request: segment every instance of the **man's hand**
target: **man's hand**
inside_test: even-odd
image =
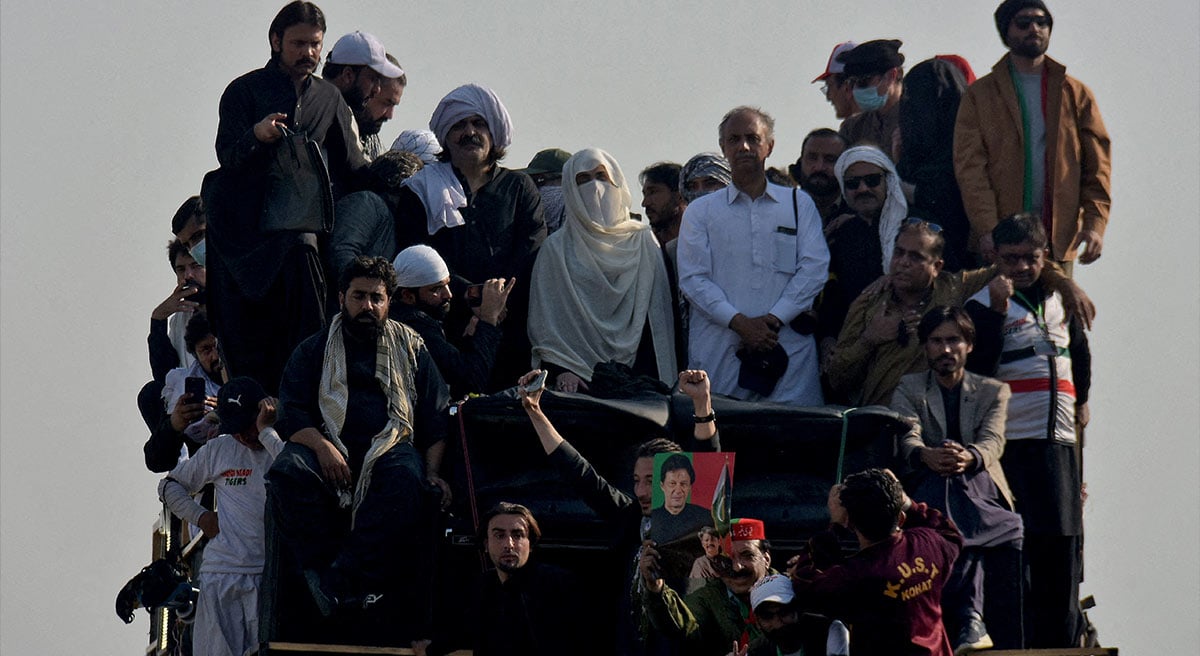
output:
[[[274,425],[277,418],[277,399],[272,397],[266,397],[259,402],[259,413],[256,419],[256,428],[260,433],[265,429]]]
[[[931,470],[939,475],[948,476],[960,474],[966,471],[974,465],[975,458],[972,452],[956,442],[947,441],[937,447],[924,447],[919,451],[920,461]]]
[[[351,472],[345,459],[334,445],[328,440],[323,438],[317,443],[318,447],[313,449],[317,457],[322,470],[322,474],[326,481],[340,488],[348,488],[351,484]]]
[[[563,372],[557,376],[555,384],[557,391],[568,392],[584,392],[588,391],[588,385],[582,378],[571,372]]]
[[[425,481],[439,488],[441,496],[440,503],[440,509],[445,512],[451,504],[452,500],[452,492],[448,483],[437,475],[428,475]]]
[[[995,261],[996,253],[993,239],[990,230],[982,235],[979,241],[979,247],[981,258],[986,265],[992,265]]]
[[[182,432],[190,425],[201,418],[207,410],[205,401],[211,400],[215,403],[215,399],[208,397],[203,401],[193,403],[190,393],[184,393],[177,402],[170,416],[171,428],[177,432]]]
[[[1081,322],[1084,329],[1091,330],[1096,314],[1096,307],[1088,295],[1072,280],[1066,280],[1066,289],[1061,291],[1065,308],[1070,317]]]
[[[743,646],[739,646],[739,640],[735,639],[732,643],[732,650],[725,656],[746,656],[748,651],[749,643]]]
[[[413,652],[414,656],[426,656],[428,647],[432,644],[432,641],[428,639],[423,639],[421,640],[417,640],[411,641],[410,645]]]
[[[479,320],[494,326],[498,325],[502,319],[506,308],[507,299],[516,283],[515,277],[506,282],[502,279],[489,279],[483,283],[481,302],[478,312]]]
[[[705,370],[686,370],[679,373],[679,390],[691,398],[696,409],[697,416],[705,416],[711,412],[711,396],[710,381]]]
[[[1090,422],[1090,411],[1088,403],[1084,403],[1076,405],[1076,423],[1081,427],[1086,427]]]
[[[840,501],[840,493],[844,486],[841,484],[835,484],[831,488],[827,498],[827,508],[830,514],[831,523],[849,528],[849,522],[848,513]]]
[[[862,335],[862,340],[873,347],[876,347],[897,339],[900,321],[895,315],[890,314],[885,304],[868,323]]]
[[[213,511],[207,511],[199,517],[197,524],[206,538],[211,539],[217,536],[220,532],[219,521],[217,513]]]
[[[638,566],[644,585],[652,593],[661,593],[665,585],[660,573],[658,562],[660,556],[654,546],[654,542],[648,540],[644,542]]]
[[[256,139],[260,142],[268,144],[273,143],[282,138],[281,127],[286,127],[286,122],[287,114],[281,113],[273,113],[268,115],[254,125],[253,132]]]
[[[766,351],[772,349],[778,342],[778,333],[782,323],[779,319],[769,314],[752,318],[740,313],[735,315],[728,326],[737,333],[746,347],[754,351]]]
[[[537,376],[541,374],[542,370],[536,369],[522,376],[517,383],[518,393],[521,399],[523,407],[531,414],[540,413],[540,398],[544,388],[530,392],[525,389]]]
[[[995,277],[989,282],[988,286],[990,302],[989,306],[992,310],[1001,314],[1007,314],[1009,299],[1014,294],[1014,287],[1011,279],[1001,273]]]
[[[181,283],[176,285],[172,293],[152,310],[151,318],[155,320],[167,320],[174,312],[189,311],[195,311],[200,304],[186,299],[198,291],[198,289]]]
[[[1103,245],[1103,237],[1098,231],[1092,230],[1080,230],[1072,241],[1067,250],[1069,251],[1086,244],[1084,250],[1078,254],[1078,258],[1081,264],[1089,264],[1100,258]]]

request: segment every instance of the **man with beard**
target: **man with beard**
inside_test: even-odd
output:
[[[193,453],[215,433],[216,425],[206,420],[206,415],[216,408],[217,395],[224,381],[223,370],[217,340],[204,313],[195,313],[189,321],[184,333],[184,340],[192,361],[188,366],[176,368],[167,373],[161,395],[161,400],[165,413],[144,446],[145,465],[153,472],[166,472],[177,464],[183,454],[182,447],[187,447],[187,454]],[[195,398],[186,389],[187,378],[200,378],[204,381],[205,398]]]
[[[1005,218],[992,231],[1002,281],[973,296],[965,306],[978,329],[978,341],[967,365],[974,371],[1008,382],[1012,392],[1005,425],[1006,446],[1001,460],[1025,527],[1024,560],[1028,568],[1028,618],[1027,648],[1059,648],[1077,646],[1083,629],[1078,589],[1082,575],[1082,475],[1077,431],[1089,423],[1088,395],[1091,376],[1091,357],[1086,337],[1078,322],[1068,318],[1060,293],[1046,287],[1040,274],[1048,263],[1047,239],[1039,216],[1024,213]]]
[[[671,638],[681,640],[689,654],[721,656],[735,640],[742,649],[763,639],[762,628],[748,620],[750,614],[750,590],[764,577],[775,572],[771,567],[770,546],[766,538],[762,520],[742,518],[731,520],[729,556],[719,556],[719,579],[711,579],[698,591],[682,596],[666,584],[660,573],[659,554],[653,546],[644,547],[639,562],[639,571],[642,577],[642,600],[653,629]]]
[[[1004,429],[1010,392],[1007,384],[964,370],[975,340],[975,327],[966,311],[959,307],[937,306],[924,315],[918,327],[918,336],[931,370],[905,376],[893,396],[892,409],[910,420],[910,431],[901,439],[900,452],[913,474],[907,478],[912,497],[953,518],[964,537],[964,546],[945,584],[942,599],[943,616],[956,653],[993,646],[984,621],[984,562],[986,554],[997,548],[1021,549],[1022,520],[1013,510],[1013,498],[1000,460],[1005,447]],[[1001,275],[990,284],[1003,287],[1008,282]],[[1001,647],[1019,648],[1019,639],[1013,639]]]
[[[647,219],[660,245],[664,245],[678,237],[680,223],[687,204],[678,190],[681,166],[672,162],[659,162],[648,167],[640,173],[639,180],[642,186],[643,199],[642,204]]]
[[[209,309],[230,374],[257,379],[269,393],[277,389],[282,370],[297,343],[325,327],[326,280],[318,251],[318,237],[327,229],[325,208],[344,192],[363,186],[366,166],[355,132],[352,113],[336,87],[312,74],[319,63],[325,27],[324,15],[316,5],[298,0],[280,9],[269,29],[271,58],[266,65],[231,82],[221,97],[216,149],[220,168],[206,176],[201,190],[209,220],[207,246],[213,251],[207,259],[210,292]],[[321,157],[307,158],[297,174],[290,152],[303,153],[319,147]],[[320,181],[322,162],[330,182]]]
[[[843,201],[840,187],[834,176],[834,166],[847,147],[845,139],[836,131],[829,128],[818,128],[809,133],[802,143],[802,153],[795,163],[789,166],[789,173],[797,182],[802,190],[806,191],[813,200],[820,214],[824,225],[828,225],[831,220],[845,213],[847,209]]]
[[[901,226],[895,239],[888,274],[867,288],[851,305],[827,369],[830,386],[849,399],[851,405],[887,405],[902,375],[924,371],[928,364],[915,336],[917,325],[928,308],[940,305],[962,306],[973,294],[986,287],[997,271],[993,268],[954,272],[943,271],[941,255],[945,243],[940,226],[920,219],[908,219]],[[1056,266],[1046,266],[1042,272],[1042,279],[1049,287],[1062,293],[1072,314],[1088,325],[1096,312],[1091,300]]]
[[[405,72],[375,36],[361,31],[355,31],[340,38],[329,53],[320,76],[337,87],[346,103],[353,112],[363,153],[369,162],[383,150],[378,134],[382,124],[391,118],[392,107],[398,103],[407,83]],[[389,102],[371,102],[385,94]]]
[[[339,299],[342,309],[328,329],[300,343],[288,363],[281,386],[278,431],[289,440],[267,476],[269,517],[276,529],[280,548],[275,567],[278,638],[404,647],[430,636],[429,613],[432,533],[430,496],[436,488],[443,508],[449,504],[449,486],[439,477],[446,425],[447,390],[430,355],[416,332],[386,317],[396,278],[391,263],[384,258],[362,258],[354,260],[341,275]]]
[[[995,23],[1008,52],[990,71],[967,89],[960,106],[954,134],[954,165],[963,203],[971,223],[971,249],[976,252],[990,252],[988,233],[1002,218],[1017,212],[1030,212],[1039,217],[1049,237],[1051,259],[1067,266],[1078,257],[1080,263],[1089,264],[1100,257],[1111,204],[1110,187],[1111,177],[1110,140],[1091,91],[1084,84],[1066,74],[1066,67],[1045,55],[1054,21],[1042,0],[1006,0],[995,10]]]
[[[153,380],[161,382],[171,368],[191,365],[192,359],[184,346],[183,331],[194,312],[205,310],[205,290],[207,279],[202,252],[191,252],[197,246],[203,247],[204,234],[207,223],[203,204],[199,196],[192,196],[181,205],[172,220],[172,231],[176,237],[168,244],[168,257],[176,275],[176,285],[170,295],[152,311],[148,343]]]
[[[813,336],[792,329],[789,323],[810,308],[828,277],[828,249],[821,231],[821,219],[812,200],[805,192],[767,182],[764,165],[774,148],[773,119],[760,109],[744,106],[729,111],[719,124],[719,140],[732,171],[732,183],[722,191],[709,194],[689,204],[679,238],[678,265],[680,290],[690,303],[688,366],[709,371],[715,392],[744,400],[762,400],[799,405],[821,405],[823,401],[819,380],[817,350]],[[768,373],[762,375],[756,364],[768,360]]]
[[[500,324],[506,311],[506,302],[516,280],[490,279],[481,285],[468,288],[468,303],[476,313],[470,333],[460,341],[461,347],[451,344],[446,338],[443,321],[449,311],[451,298],[449,270],[437,252],[429,246],[417,245],[408,248],[398,254],[393,263],[397,278],[396,302],[390,305],[390,318],[410,327],[421,336],[441,374],[449,385],[452,398],[462,398],[471,393],[485,393],[502,336]]]
[[[403,245],[425,243],[433,246],[444,259],[451,274],[451,287],[456,293],[465,292],[467,285],[491,279],[517,279],[527,281],[538,249],[547,236],[539,191],[528,175],[499,166],[511,141],[512,125],[506,108],[492,90],[473,83],[455,88],[440,101],[429,123],[443,149],[438,162],[427,166],[405,182],[406,193],[399,198],[397,215],[408,231]],[[506,330],[489,389],[505,388],[529,367],[530,344],[525,330]],[[529,284],[521,284],[509,301],[509,323],[518,326],[527,325]],[[471,316],[465,307],[456,305],[449,321],[452,335],[463,329]]]
[[[612,538],[609,551],[617,557],[620,568],[618,577],[614,577],[615,589],[607,589],[599,594],[613,593],[617,598],[615,624],[616,653],[634,655],[663,655],[675,653],[666,639],[650,630],[640,604],[641,575],[628,564],[640,562],[642,551],[653,547],[643,544],[652,526],[650,521],[654,464],[655,455],[662,453],[676,453],[682,450],[678,444],[662,437],[655,437],[637,445],[631,479],[633,496],[609,483],[574,447],[561,436],[540,407],[541,389],[529,390],[525,388],[541,373],[533,370],[517,381],[522,403],[547,457],[547,463],[605,523]],[[694,416],[693,443],[689,449],[696,452],[720,451],[719,437],[711,404],[711,393],[707,373],[689,369],[679,374],[679,390],[692,400]]]

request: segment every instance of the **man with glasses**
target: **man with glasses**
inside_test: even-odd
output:
[[[844,64],[838,60],[839,56],[854,49],[858,44],[852,41],[847,41],[836,45],[831,54],[824,72],[813,80],[813,83],[822,82],[821,93],[832,106],[838,119],[845,119],[860,112],[855,103],[851,88],[844,73]]]
[[[826,237],[830,252],[830,280],[825,287],[820,314],[822,344],[824,353],[831,348],[841,328],[850,305],[866,287],[887,272],[895,237],[903,220],[907,217],[907,203],[900,186],[900,181],[892,162],[884,152],[873,146],[856,146],[845,151],[834,164],[833,172],[837,185],[842,191],[849,213],[830,224]]]
[[[877,146],[886,152],[893,152],[898,138],[899,114],[899,102],[902,92],[903,68],[904,56],[898,51],[903,43],[899,40],[873,40],[861,44],[849,51],[838,56],[838,60],[844,65],[844,74],[852,91],[853,99],[862,113],[844,119],[839,131],[850,145],[868,144]]]
[[[966,364],[973,371],[1005,381],[1012,390],[1005,427],[1005,449],[1000,461],[1023,520],[1026,535],[1023,551],[1028,572],[1026,648],[1078,647],[1083,624],[1079,603],[1079,585],[1082,573],[1082,486],[1076,426],[1087,426],[1091,358],[1085,334],[1076,321],[1069,320],[1059,294],[1045,286],[1039,275],[1046,263],[1046,236],[1038,216],[1024,212],[1002,220],[992,232],[1001,282],[973,296],[965,306],[978,330],[975,347]]]
[[[888,274],[868,287],[851,305],[826,372],[830,386],[838,393],[846,396],[852,406],[889,405],[893,392],[904,374],[926,371],[928,364],[917,338],[917,325],[928,308],[940,305],[962,306],[967,299],[990,284],[1001,285],[994,268],[955,272],[943,271],[942,254],[945,242],[940,225],[911,217],[903,222],[895,239]],[[1067,298],[1073,314],[1089,325],[1095,311],[1090,299],[1055,265],[1041,270],[1041,281]]]
[[[1030,212],[1039,217],[1049,237],[1050,257],[1069,271],[1076,256],[1083,265],[1099,259],[1110,210],[1110,140],[1091,91],[1079,81],[1067,75],[1064,66],[1045,55],[1053,26],[1053,18],[1041,0],[1005,0],[995,12],[995,24],[1009,52],[986,75],[968,88],[959,111],[954,135],[955,170],[971,226],[971,250],[986,254],[991,250],[988,233],[1004,217],[1017,212]]]

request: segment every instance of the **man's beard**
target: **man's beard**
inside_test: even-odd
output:
[[[1011,49],[1013,53],[1025,58],[1034,59],[1045,54],[1048,46],[1048,40],[1044,40],[1039,43],[1022,41],[1014,45]]]
[[[384,121],[375,120],[370,116],[369,112],[364,103],[362,107],[353,111],[360,136],[370,136],[378,134],[381,130]]]
[[[835,178],[824,173],[814,173],[801,181],[801,188],[812,195],[819,196],[829,196],[839,192],[838,184]]]
[[[445,319],[450,309],[450,301],[435,305],[426,303],[422,301],[417,301],[417,308],[432,318],[440,321]]]
[[[383,322],[375,315],[367,310],[363,310],[355,317],[349,318],[345,308],[343,306],[343,315],[342,328],[345,334],[356,340],[364,342],[374,342],[383,334]]]

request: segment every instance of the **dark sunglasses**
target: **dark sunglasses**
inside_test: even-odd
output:
[[[1047,28],[1050,24],[1050,18],[1047,16],[1025,16],[1014,18],[1012,22],[1019,30],[1026,30],[1030,28],[1030,26],[1035,24],[1039,27]]]
[[[844,179],[844,190],[851,191],[858,189],[861,183],[865,182],[868,188],[875,188],[879,186],[885,177],[885,174],[871,174],[855,177],[848,177]]]
[[[939,224],[922,219],[913,217],[907,219],[903,222],[903,226],[923,226],[933,233],[941,233],[943,229]]]

